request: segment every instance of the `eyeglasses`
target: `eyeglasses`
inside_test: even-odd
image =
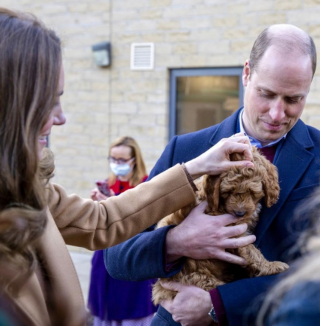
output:
[[[123,164],[124,164],[134,159],[136,157],[132,157],[128,159],[123,159],[121,158],[117,159],[111,156],[109,156],[108,159],[110,163]]]

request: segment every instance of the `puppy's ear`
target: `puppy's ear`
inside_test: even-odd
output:
[[[265,203],[267,207],[271,207],[273,205],[278,201],[280,190],[278,179],[278,174],[276,166],[275,166],[267,160],[266,161],[265,166],[265,170],[263,174],[263,186],[265,194]]]
[[[206,199],[208,203],[208,209],[210,212],[219,210],[218,209],[219,205],[220,192],[220,188],[221,178],[218,176],[206,176],[203,181],[203,187],[205,194]]]

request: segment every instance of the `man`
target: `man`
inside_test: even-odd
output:
[[[179,162],[189,160],[216,143],[220,139],[241,131],[248,135],[252,144],[257,146],[278,168],[281,191],[278,203],[270,208],[263,207],[258,224],[255,231],[257,239],[255,244],[268,260],[280,260],[288,262],[288,251],[294,244],[305,225],[296,226],[293,219],[295,208],[319,186],[320,150],[320,131],[306,125],[300,119],[316,67],[316,51],[312,38],[306,33],[293,25],[273,25],[265,30],[258,36],[250,55],[250,59],[245,62],[242,79],[246,88],[244,106],[220,124],[197,132],[172,138],[151,173],[150,178]],[[206,231],[202,226],[187,220],[177,227],[160,229],[143,233],[123,244],[109,250],[105,255],[107,268],[114,277],[140,280],[139,279],[171,276],[181,269],[184,256],[198,259],[215,258],[215,250],[220,240],[221,249],[228,248],[224,240],[220,238],[221,225]],[[209,293],[194,287],[187,287],[174,284],[168,286],[179,292],[173,302],[163,302],[152,325],[181,325],[173,322],[169,310],[175,320],[183,325],[210,325],[209,309],[213,319],[218,319],[220,325],[236,325],[253,324],[248,318],[250,309],[256,312],[258,300],[274,281],[277,276],[268,276],[241,280],[220,286]],[[216,239],[215,246],[209,243],[209,231]]]

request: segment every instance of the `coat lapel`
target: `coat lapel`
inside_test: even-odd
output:
[[[255,244],[258,246],[266,231],[288,198],[294,188],[314,158],[314,156],[308,149],[314,146],[306,126],[300,119],[292,130],[291,130],[282,144],[280,144],[276,154],[274,163],[278,168],[280,188],[281,189],[278,202],[270,208],[266,209],[263,205],[263,209],[260,214],[259,222],[256,228],[256,232],[257,240]]]
[[[217,127],[210,140],[210,145],[213,146],[223,138],[227,138],[236,133],[238,129],[237,124],[238,126],[238,117],[239,113],[242,109],[241,107],[240,109],[220,123]]]

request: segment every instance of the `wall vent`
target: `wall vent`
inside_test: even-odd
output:
[[[132,43],[131,46],[131,63],[130,65],[132,70],[152,70],[154,67],[154,43]]]

